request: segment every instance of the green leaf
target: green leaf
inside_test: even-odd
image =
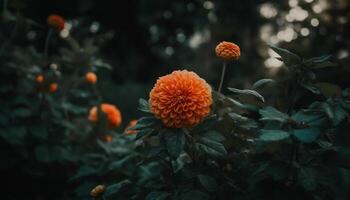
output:
[[[270,44],[268,46],[278,54],[280,55],[282,60],[287,66],[291,66],[299,64],[302,62],[302,59],[297,55],[293,53],[288,50],[281,48],[278,47],[274,45]]]
[[[29,109],[25,108],[19,108],[15,109],[13,112],[12,110],[11,116],[12,118],[21,117],[29,117],[31,115],[31,111]]]
[[[151,127],[158,123],[159,121],[155,117],[151,116],[147,117],[143,117],[137,120],[137,124],[134,126],[128,129],[129,130],[140,130]]]
[[[131,182],[130,180],[124,180],[122,181],[121,181],[115,184],[110,185],[107,187],[105,192],[104,195],[107,198],[117,198],[116,194],[124,187],[132,183]]]
[[[256,90],[254,89],[258,89],[266,85],[266,84],[273,83],[276,81],[272,79],[261,79],[257,81],[252,85],[251,89]]]
[[[298,83],[303,87],[311,92],[315,94],[320,94],[320,90],[314,85],[310,82],[308,81],[299,81]]]
[[[174,131],[169,131],[165,136],[166,146],[169,154],[175,157],[178,157],[182,152],[185,146],[186,140],[185,141],[185,136],[183,132],[179,130],[172,130]]]
[[[162,191],[154,191],[150,192],[146,197],[145,200],[163,200],[167,199],[170,195],[170,193]]]
[[[23,127],[13,127],[9,128],[0,130],[0,136],[7,142],[13,144],[21,144],[23,141],[25,137],[27,132],[25,128]]]
[[[63,109],[69,112],[77,115],[81,114],[85,114],[87,113],[87,109],[86,108],[74,105],[68,102],[65,102],[61,104],[62,109]]]
[[[320,134],[320,130],[317,128],[308,128],[304,129],[296,129],[292,131],[291,130],[291,134],[295,136],[298,140],[305,143],[309,143],[314,141],[318,138]]]
[[[210,176],[201,174],[197,176],[199,181],[203,187],[209,191],[213,192],[214,191],[216,190],[218,186],[215,179]]]
[[[247,104],[243,104],[236,100],[231,98],[226,97],[226,101],[227,100],[231,103],[240,108],[246,110],[253,112],[257,112],[259,109],[259,107],[252,105]]]
[[[310,191],[315,190],[317,187],[317,183],[316,179],[317,175],[314,169],[307,167],[302,167],[299,169],[298,178],[298,183],[306,189],[304,190]]]
[[[290,134],[288,132],[280,130],[264,130],[264,129],[260,131],[260,135],[259,138],[260,140],[269,142],[276,141],[284,140],[289,138],[290,136]]]
[[[226,156],[227,152],[223,144],[219,142],[205,138],[200,138],[195,144],[196,149],[199,151],[214,157],[222,157]]]
[[[76,174],[69,179],[69,181],[71,181],[83,178],[84,177],[96,175],[98,175],[99,171],[96,169],[87,165],[84,165],[80,167]]]
[[[347,118],[349,114],[338,104],[333,104],[326,102],[322,104],[322,106],[329,119],[331,120],[333,125],[336,126],[340,124],[341,122]]]
[[[216,114],[212,114],[214,115],[211,115],[207,117],[198,125],[193,128],[195,129],[192,129],[192,132],[202,132],[206,131],[214,126],[218,121],[217,115]]]
[[[258,128],[258,124],[257,122],[253,120],[243,116],[236,113],[228,113],[228,116],[234,121],[235,125],[241,128],[249,130]]]
[[[258,100],[262,102],[265,102],[264,97],[257,92],[253,90],[242,90],[234,88],[228,88],[228,90],[232,91],[234,93],[238,94],[249,95],[253,96]]]
[[[284,123],[289,121],[290,119],[290,117],[286,114],[281,112],[274,108],[270,106],[264,108],[259,110],[260,115],[261,113],[262,118],[259,120],[266,121],[278,121]]]
[[[34,125],[29,128],[29,131],[33,137],[33,138],[40,139],[47,139],[48,135],[47,127],[44,125]]]
[[[129,155],[128,155],[120,159],[118,159],[112,162],[108,165],[108,169],[113,170],[120,170],[123,166],[126,163],[131,160],[135,157],[135,156],[131,154]]]
[[[219,142],[221,142],[225,140],[225,137],[220,133],[214,130],[211,130],[209,131],[205,133],[204,133],[202,137],[209,138],[207,139],[213,140]]]
[[[316,126],[320,127],[321,126],[325,125],[326,119],[324,114],[320,112],[306,112],[303,110],[297,112],[292,115],[292,119],[297,122],[303,124],[305,124],[311,127]]]
[[[312,69],[316,69],[328,67],[334,67],[338,66],[337,64],[330,61],[329,60],[333,57],[330,55],[325,55],[323,56],[311,58],[305,61],[304,62],[305,66]]]
[[[150,108],[148,102],[149,101],[144,100],[146,99],[141,98],[140,97],[139,102],[138,110],[149,113],[151,113]]]

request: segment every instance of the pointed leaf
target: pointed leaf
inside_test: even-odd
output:
[[[276,53],[280,55],[283,61],[287,66],[291,66],[299,64],[302,62],[301,58],[297,55],[293,53],[286,49],[280,48],[274,45],[270,44],[271,45],[267,45],[272,49],[276,52]]]
[[[308,128],[304,129],[296,129],[290,132],[298,139],[298,140],[305,143],[309,143],[314,141],[318,138],[320,134],[320,130],[317,128]]]
[[[254,90],[262,87],[266,85],[266,84],[273,83],[276,81],[272,79],[261,79],[257,81],[253,84],[252,89]]]
[[[260,140],[269,142],[274,141],[278,141],[288,139],[290,135],[288,132],[280,130],[264,130],[264,129],[260,131],[260,135],[259,138]]]
[[[254,96],[257,99],[262,102],[265,102],[264,97],[257,92],[253,90],[242,90],[234,88],[229,88],[227,89],[237,94],[241,94]]]

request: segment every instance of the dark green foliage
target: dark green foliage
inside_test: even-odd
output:
[[[99,89],[103,84],[89,85],[83,80],[87,70],[105,74],[113,67],[99,59],[97,50],[101,41],[108,41],[108,36],[101,36],[97,42],[91,37],[88,41],[74,40],[74,27],[70,36],[62,39],[56,32],[52,36],[56,46],[46,53],[26,44],[8,42],[1,47],[0,56],[1,64],[0,71],[2,75],[0,89],[1,98],[0,129],[1,159],[0,172],[5,182],[11,184],[9,192],[3,194],[3,199],[18,199],[10,195],[26,192],[27,187],[31,189],[30,199],[91,199],[89,192],[98,184],[106,185],[106,191],[96,199],[147,200],[276,199],[350,199],[350,149],[349,142],[350,89],[321,79],[317,74],[322,70],[339,70],[339,65],[328,55],[306,59],[286,49],[270,45],[284,63],[287,70],[281,77],[259,79],[247,89],[228,88],[229,96],[213,91],[212,112],[196,127],[176,129],[167,128],[152,114],[147,100],[140,98],[138,108],[145,115],[138,119],[136,125],[128,129],[137,133],[127,134],[107,128],[107,115],[98,107],[98,123],[88,122],[89,109],[104,101]],[[23,19],[5,11],[4,23],[17,23],[29,26],[38,26],[32,21]],[[52,83],[58,83],[58,90],[52,94],[45,88]],[[42,85],[36,83],[35,79],[40,73],[46,78]],[[130,100],[126,88],[123,101]],[[113,136],[110,142],[106,136]],[[114,88],[111,92],[120,92]]]

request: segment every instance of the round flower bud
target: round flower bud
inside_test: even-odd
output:
[[[121,114],[118,108],[115,106],[111,104],[110,104],[105,103],[101,104],[101,110],[106,116],[107,120],[108,128],[112,129],[117,127],[121,125],[122,119]],[[98,110],[97,106],[95,106],[91,108],[89,114],[89,121],[96,123],[98,120]]]
[[[97,78],[96,74],[92,72],[88,72],[88,74],[87,72],[85,76],[86,82],[88,82],[90,84],[95,84],[97,82]]]
[[[36,83],[40,84],[44,82],[44,76],[42,75],[37,75],[35,79]]]
[[[48,25],[57,31],[62,31],[64,29],[65,25],[65,19],[59,15],[54,14],[50,14],[52,15],[48,16],[47,21]]]
[[[106,189],[104,185],[98,185],[90,191],[90,195],[95,198],[97,198],[101,196],[105,191]]]
[[[56,83],[51,83],[49,86],[49,92],[52,93],[56,91],[58,87],[58,84]]]
[[[215,50],[217,57],[218,57],[226,61],[230,61],[239,59],[240,57],[240,47],[237,45],[231,42],[229,42],[223,41],[216,46]]]

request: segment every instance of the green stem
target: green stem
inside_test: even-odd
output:
[[[47,35],[45,42],[44,51],[44,55],[47,56],[48,55],[48,51],[49,45],[53,31],[51,28],[50,29]]]
[[[226,62],[223,63],[223,64],[221,76],[220,82],[218,90],[219,93],[221,93],[222,88],[225,75],[226,69]]]
[[[96,84],[93,84],[92,87],[93,91],[97,98],[98,102],[98,104],[101,104],[102,102],[102,97],[97,89]]]

